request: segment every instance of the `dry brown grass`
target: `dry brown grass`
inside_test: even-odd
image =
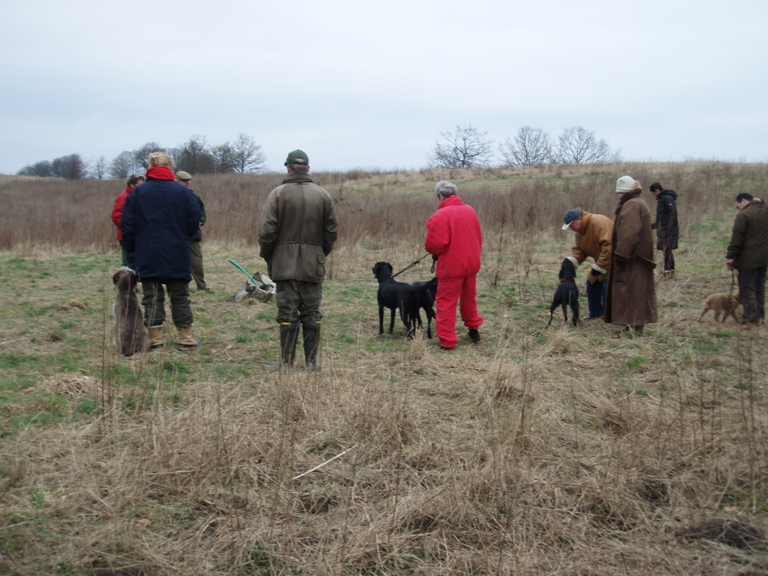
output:
[[[110,276],[117,251],[105,240],[106,257],[51,249],[32,240],[0,255],[0,280],[3,284],[0,395],[0,574],[174,575],[178,574],[767,574],[765,529],[768,524],[768,407],[765,329],[743,335],[727,323],[696,322],[704,296],[730,282],[721,254],[736,191],[721,189],[727,178],[756,183],[765,167],[672,165],[637,169],[681,193],[685,233],[675,281],[657,283],[660,319],[642,338],[616,338],[611,327],[598,323],[544,328],[558,266],[572,239],[557,226],[565,209],[595,201],[606,214],[615,199],[599,190],[625,169],[474,172],[451,174],[478,209],[486,231],[486,248],[479,286],[483,342],[473,347],[464,337],[455,352],[445,353],[423,337],[378,336],[372,262],[388,259],[398,270],[420,256],[424,221],[434,208],[430,186],[442,173],[327,175],[344,223],[326,294],[321,373],[270,374],[259,369],[277,353],[273,308],[260,304],[234,306],[226,300],[245,280],[226,260],[232,258],[254,271],[261,267],[252,245],[234,237],[247,222],[252,234],[258,201],[271,185],[269,179],[248,198],[249,188],[199,179],[212,224],[205,250],[207,281],[218,293],[192,295],[202,349],[190,354],[171,348],[125,360],[111,349]],[[429,277],[426,263],[403,274],[405,282]],[[249,204],[249,211],[233,209],[228,193]],[[399,233],[379,227],[382,212]],[[91,413],[79,410],[87,400],[97,405]],[[694,202],[690,187],[704,192]]]

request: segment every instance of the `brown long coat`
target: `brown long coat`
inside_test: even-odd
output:
[[[640,190],[626,194],[622,199],[617,210],[613,234],[613,249],[606,301],[605,322],[631,326],[640,326],[657,321],[654,274],[654,244],[652,235],[650,211],[646,203],[640,198]]]

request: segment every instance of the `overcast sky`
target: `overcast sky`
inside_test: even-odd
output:
[[[768,1],[764,0],[385,0],[171,0],[152,2],[141,0],[0,0],[0,173],[13,174],[26,165],[74,153],[91,162],[102,156],[108,160],[151,141],[173,148],[200,134],[211,146],[233,140],[244,132],[262,146],[269,170],[281,170],[288,150],[304,148],[314,170],[422,168],[442,133],[470,123],[498,144],[526,125],[544,130],[554,137],[572,125],[585,127],[628,160],[716,159],[726,161],[768,161],[768,33]]]

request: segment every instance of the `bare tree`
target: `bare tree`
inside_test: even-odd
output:
[[[261,146],[250,136],[240,133],[232,146],[233,158],[233,168],[236,172],[243,173],[251,173],[260,172],[264,170],[266,159]]]
[[[213,173],[215,168],[215,162],[213,157],[210,153],[204,136],[198,135],[192,135],[189,140],[180,147],[177,162],[177,169],[186,171],[193,174]]]
[[[134,161],[135,167],[142,167],[145,171],[148,167],[147,159],[150,153],[156,151],[160,151],[164,149],[157,142],[148,142],[140,148],[133,151]]]
[[[507,138],[503,144],[499,145],[499,151],[508,166],[533,166],[545,164],[551,161],[552,155],[552,142],[550,136],[541,129],[524,126],[519,129],[514,139]]]
[[[41,161],[34,164],[26,166],[19,170],[18,175],[45,177],[53,177],[53,171],[51,161]]]
[[[428,165],[433,168],[466,168],[489,165],[492,159],[492,140],[488,139],[487,132],[481,132],[473,126],[469,124],[465,126],[457,126],[453,132],[440,133],[445,142],[437,142],[433,151],[428,158]]]
[[[567,164],[605,163],[620,160],[620,151],[612,152],[605,139],[597,140],[593,132],[580,127],[566,128],[558,140],[558,145],[555,155],[557,162]]]
[[[124,151],[112,160],[108,169],[109,174],[112,178],[119,179],[124,179],[138,171],[143,171],[140,164],[137,164],[134,156],[134,152]]]
[[[100,156],[93,165],[92,173],[93,177],[100,180],[103,179],[107,171],[107,161],[104,156]]]
[[[88,173],[88,167],[86,163],[79,154],[72,154],[60,157],[53,160],[51,164],[54,176],[72,180],[77,180],[84,179]]]
[[[234,171],[234,153],[231,145],[227,142],[225,143],[211,147],[210,152],[214,162],[214,173],[229,173]]]

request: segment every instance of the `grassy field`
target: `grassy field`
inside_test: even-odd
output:
[[[209,222],[204,250],[207,281],[216,294],[192,293],[200,350],[165,349],[126,359],[113,350],[112,275],[120,261],[108,210],[123,185],[113,182],[65,183],[0,178],[0,248],[0,574],[37,575],[458,574],[768,574],[768,412],[766,328],[743,332],[732,322],[697,321],[705,295],[732,289],[724,258],[738,191],[760,192],[768,166],[695,163],[451,172],[317,174],[336,200],[342,227],[325,286],[321,373],[266,374],[260,367],[278,356],[274,303],[229,303],[246,278],[227,262],[232,258],[253,272],[265,270],[254,245],[259,204],[280,176],[198,178],[193,183],[207,204]],[[600,321],[545,327],[560,261],[568,253],[574,235],[560,230],[564,210],[577,206],[612,216],[617,202],[611,187],[624,172],[639,178],[646,189],[655,179],[679,192],[683,231],[675,280],[656,283],[660,319],[640,337],[627,337]],[[483,342],[472,346],[461,326],[459,346],[448,354],[422,334],[408,342],[400,325],[393,335],[379,336],[373,263],[384,259],[398,271],[421,256],[425,220],[435,208],[434,181],[452,177],[466,201],[476,207],[485,231],[483,267],[478,282]],[[398,278],[408,282],[430,279],[428,258]],[[585,308],[583,266],[578,280]]]

